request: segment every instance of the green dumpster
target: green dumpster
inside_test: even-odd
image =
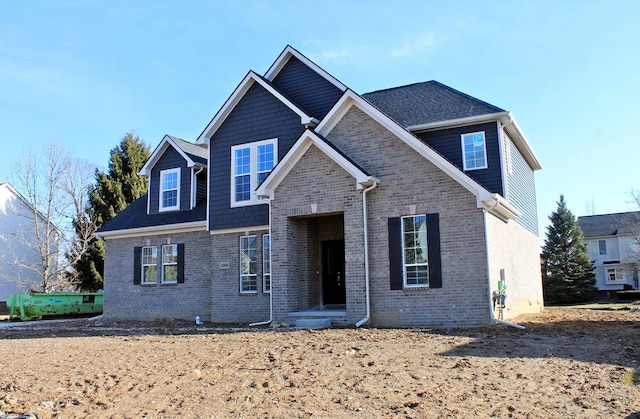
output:
[[[8,295],[6,303],[9,310],[9,315],[11,320],[18,318],[24,321],[42,319],[43,316],[61,316],[77,314],[81,315],[94,314],[99,314],[103,312],[103,293],[29,293],[25,294]]]

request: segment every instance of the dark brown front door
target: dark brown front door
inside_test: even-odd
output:
[[[323,300],[323,304],[346,304],[346,299],[344,271],[345,266],[344,255],[344,240],[323,241],[322,244]]]

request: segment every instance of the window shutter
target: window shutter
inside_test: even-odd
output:
[[[184,270],[185,251],[185,247],[184,243],[177,245],[178,254],[177,269],[177,282],[180,283],[184,283],[185,281]]]
[[[134,271],[133,276],[133,285],[137,285],[141,284],[141,253],[142,247],[134,247],[134,262],[133,267]]]
[[[439,222],[439,215],[436,213],[426,215],[427,231],[428,260],[429,262],[429,288],[442,288],[441,260]]]
[[[402,259],[401,226],[401,220],[398,216],[394,218],[388,218],[388,230],[389,252],[390,280],[390,286],[391,290],[403,290],[403,274]]]

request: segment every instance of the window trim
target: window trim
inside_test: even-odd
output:
[[[154,285],[159,283],[159,279],[157,274],[158,262],[158,246],[154,245],[148,246],[143,246],[141,252],[141,284],[154,284]],[[152,281],[146,281],[145,268],[150,267],[152,266],[156,268],[156,280]],[[155,259],[155,263],[145,263],[145,249],[150,249],[155,250],[155,255],[150,255]]]
[[[175,168],[171,169],[160,170],[159,186],[159,197],[158,208],[159,212],[178,210],[180,209],[180,201],[181,169],[179,168]],[[176,192],[176,205],[172,206],[163,206],[163,192],[175,190],[173,188],[169,189],[164,189],[164,185],[163,176],[167,174],[171,174],[176,172],[177,176],[177,187],[175,188]]]
[[[271,239],[270,234],[264,234],[262,242],[263,245],[262,250],[263,251],[262,256],[263,256],[262,271],[263,282],[262,287],[263,293],[267,294],[271,292]]]
[[[427,214],[416,214],[414,215],[402,216],[400,225],[401,229],[402,272],[403,278],[403,288],[429,288],[429,259],[428,236]],[[407,263],[406,259],[405,224],[404,220],[410,218],[415,219],[419,217],[423,218],[424,232],[424,245],[420,247],[423,249],[426,261],[422,263]],[[427,271],[426,283],[409,284],[407,281],[407,267],[422,267]]]
[[[599,255],[606,255],[607,253],[607,241],[603,239],[599,239],[597,242],[598,252]]]
[[[274,157],[273,166],[269,172],[278,164],[278,137],[249,143],[239,144],[231,147],[231,156],[230,201],[230,207],[239,207],[260,204],[264,203],[253,193],[259,185],[258,180],[258,147],[263,145],[272,144],[274,149]],[[237,150],[245,149],[249,148],[249,173],[250,179],[249,184],[251,193],[248,200],[238,201],[236,199],[235,187],[236,183],[235,181],[237,176],[235,173],[236,169],[236,163],[235,154]],[[262,173],[267,173],[263,171]]]
[[[257,294],[257,251],[256,247],[257,239],[257,235],[240,236],[239,245],[239,290],[241,294]],[[250,260],[249,265],[249,273],[243,273],[243,251],[248,251]],[[245,279],[250,279],[255,285],[255,289],[245,289]],[[247,240],[249,245],[252,238],[254,247],[247,246],[246,249],[243,245],[245,240]],[[251,265],[254,264],[254,273],[251,273]]]
[[[623,270],[618,267],[610,267],[605,266],[605,282],[608,284],[619,284],[625,282],[625,279]],[[617,279],[610,279],[609,274],[610,269],[614,271],[614,275]]]
[[[162,244],[161,263],[161,283],[166,284],[178,284],[179,258],[179,248],[178,244]],[[165,266],[176,266],[176,280],[166,280],[165,275]],[[166,253],[164,248],[171,247],[175,248],[173,255],[175,257],[175,261],[171,262],[165,262],[165,257]]]
[[[488,168],[487,147],[486,136],[485,131],[478,131],[474,132],[461,134],[461,150],[463,166],[463,170],[466,171],[479,170]],[[484,162],[484,166],[476,166],[470,167],[466,157],[465,148],[465,137],[474,136],[479,134],[483,135],[482,136],[483,144]]]

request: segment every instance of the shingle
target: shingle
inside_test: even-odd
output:
[[[635,212],[630,212],[620,213],[578,217],[578,222],[585,238],[639,233],[640,229],[640,211]]]
[[[397,122],[406,127],[456,119],[500,112],[504,112],[504,110],[456,90],[436,81],[419,83],[366,93],[363,97]]]

